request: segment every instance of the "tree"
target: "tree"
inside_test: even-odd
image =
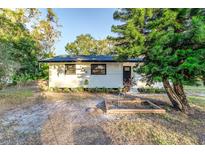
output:
[[[17,71],[13,71],[12,78],[17,81],[22,78],[26,80],[31,79],[35,79],[43,75],[45,75],[44,70],[40,69],[39,71],[38,62],[39,59],[48,57],[53,54],[53,47],[57,37],[59,36],[57,26],[55,26],[57,23],[56,17],[52,11],[52,10],[48,9],[48,11],[46,19],[40,19],[40,11],[37,9],[0,9],[0,43],[3,48],[1,50],[1,62],[3,61],[4,66],[8,66],[6,69],[10,70],[13,67],[10,65],[5,65],[11,63],[17,63],[19,67],[15,70]],[[2,72],[6,72],[5,67],[1,67]]]
[[[94,38],[89,34],[82,35],[84,34],[77,36],[75,41],[71,43],[68,43],[65,48],[68,53],[74,55],[86,55],[93,54],[95,51],[95,43]]]
[[[190,107],[185,94],[183,87],[184,84],[195,84],[200,77],[202,77],[205,70],[205,52],[204,48],[205,38],[205,26],[204,9],[119,9],[114,14],[114,19],[123,21],[124,25],[113,26],[112,31],[121,34],[117,39],[120,42],[117,47],[119,55],[122,57],[133,57],[144,56],[144,63],[138,66],[138,72],[142,74],[148,83],[151,84],[157,81],[162,81],[165,89],[170,100],[175,108],[185,113],[189,111]]]
[[[76,55],[92,55],[99,54],[97,55],[113,54],[113,41],[107,40],[109,39],[98,40],[94,39],[90,34],[84,34],[86,35],[80,34],[82,35],[77,36],[75,41],[67,44],[65,48],[65,50],[69,53],[67,54]]]
[[[111,40],[108,38],[101,40],[95,40],[96,44],[96,54],[101,55],[113,55],[117,53],[115,53],[114,44],[115,42]]]
[[[19,64],[13,61],[9,58],[9,55],[7,51],[9,51],[16,50],[14,49],[8,44],[6,44],[2,42],[0,42],[0,89],[2,89],[4,85],[7,85],[5,84],[11,82],[10,80],[12,76],[16,71],[17,69],[18,71]]]
[[[54,46],[61,34],[59,30],[59,28],[62,26],[58,24],[58,19],[57,15],[53,12],[53,10],[49,8],[48,10],[47,8],[47,14],[46,19],[43,19],[39,21],[37,21],[37,25],[35,22],[34,25],[32,27],[31,34],[34,38],[36,41],[37,39],[38,47],[41,49],[39,54],[40,58],[46,58],[45,55],[47,56],[49,55],[53,56],[54,54],[54,50],[55,50]]]
[[[0,26],[1,24],[0,31],[0,42],[3,48],[2,51],[2,58],[6,58],[3,60],[5,65],[12,61],[17,63],[20,65],[19,69],[14,72],[16,73],[11,75],[13,76],[21,73],[26,74],[35,74],[36,72],[36,63],[37,59],[35,58],[35,54],[37,50],[36,45],[35,47],[35,42],[30,34],[28,29],[24,25],[26,21],[27,22],[26,18],[27,19],[24,15],[23,9],[18,9],[14,11],[9,9],[1,9],[0,20]],[[12,69],[9,66],[8,70]]]

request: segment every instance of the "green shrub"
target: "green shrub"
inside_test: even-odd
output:
[[[102,88],[85,88],[81,87],[75,88],[59,88],[53,87],[55,88],[49,88],[49,91],[58,92],[62,92],[66,93],[73,92],[83,92],[85,91],[93,93],[119,93],[121,89],[119,88],[104,88],[106,87]]]
[[[57,92],[63,92],[63,89],[62,88],[52,87],[54,88],[49,88],[50,91]]]
[[[83,92],[84,90],[84,88],[82,87],[77,87],[79,88],[74,88],[72,89],[74,93],[75,92]]]
[[[156,94],[161,93],[165,93],[165,90],[162,88],[156,88],[150,87],[148,88],[140,88],[136,89],[139,91],[137,92],[144,93],[151,93],[149,94],[154,93]]]
[[[65,88],[64,87],[63,92],[67,93],[71,91],[70,90],[69,88]]]
[[[89,83],[90,82],[86,79],[85,81],[84,79],[84,85],[88,85]]]
[[[120,92],[120,88],[108,88],[102,87],[104,88],[86,88],[85,90],[92,93],[119,93]]]

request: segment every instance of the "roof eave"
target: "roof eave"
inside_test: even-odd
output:
[[[121,63],[125,62],[129,62],[136,63],[143,62],[143,60],[139,60],[135,61],[136,60],[131,61],[133,60],[118,61],[115,61],[111,60],[113,61],[101,60],[91,60],[93,61],[88,60],[76,61],[75,60],[71,61],[53,61],[45,60],[41,60],[38,62],[45,63],[64,63],[68,62],[66,63],[73,62],[119,62],[117,63],[123,62]]]

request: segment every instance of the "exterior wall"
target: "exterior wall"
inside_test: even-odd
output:
[[[95,62],[96,63],[87,62],[85,63],[79,62],[77,63],[49,63],[49,87],[68,88],[75,88],[79,87],[92,88],[122,88],[123,86],[123,66],[132,66],[132,69],[131,76],[134,80],[136,84],[132,88],[133,91],[137,91],[137,88],[148,87],[145,82],[141,80],[142,78],[141,76],[133,71],[133,67],[136,64],[132,63],[114,63],[116,62],[102,63],[104,62],[99,63]],[[91,75],[91,64],[106,64],[106,75]],[[65,64],[76,64],[76,75],[66,75],[65,72]],[[162,83],[157,83],[153,85],[152,86],[152,87],[161,88],[163,87]],[[85,80],[88,80],[88,85],[85,85]]]
[[[72,64],[76,64],[76,75],[65,75],[65,64],[67,63],[50,63],[49,66],[49,87],[51,87],[66,88],[64,87],[71,88],[83,87],[88,88],[104,88],[102,87],[109,88],[122,88],[123,86],[123,64],[121,63],[110,63],[112,62],[106,63],[87,63],[89,62],[84,63],[78,62],[79,63],[74,63]],[[106,75],[91,75],[91,64],[106,64]],[[85,80],[88,80],[88,85],[85,85]],[[73,63],[69,63],[67,64],[71,64]]]

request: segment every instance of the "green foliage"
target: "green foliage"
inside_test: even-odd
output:
[[[119,88],[85,88],[81,87],[75,88],[59,88],[55,87],[57,88],[49,88],[50,91],[59,92],[69,93],[69,92],[73,93],[71,92],[84,92],[99,93],[118,93],[122,90]]]
[[[117,93],[117,94],[122,90],[119,88],[85,88],[86,91],[93,93]]]
[[[65,45],[65,50],[67,51],[69,55],[92,55],[99,54],[97,55],[113,54],[114,50],[113,49],[113,41],[107,39],[99,40],[94,39],[90,34],[84,34],[86,35],[80,34],[82,35],[77,36],[75,41],[70,43],[67,43],[66,47]]]
[[[48,9],[46,18],[40,20],[40,11],[37,9],[0,9],[0,62],[1,60],[0,69],[0,84],[7,83],[13,80],[13,82],[23,82],[29,80],[35,80],[44,77],[48,77],[48,71],[46,70],[48,66],[43,65],[43,67],[38,67],[38,60],[42,58],[47,58],[53,56],[53,47],[56,41],[59,36],[58,25],[57,23],[58,21],[56,16],[52,9]]]
[[[11,51],[14,50],[10,45],[3,42],[0,42],[0,85],[1,89],[6,83],[12,82],[10,80],[13,74],[14,73],[15,73],[18,68],[18,63],[17,63],[10,59],[9,54],[8,55],[7,51]]]
[[[155,93],[153,94],[165,93],[165,90],[161,88],[155,88],[152,87],[148,88],[140,88],[136,89],[138,90],[138,92],[142,93],[146,93],[150,94]]]
[[[120,57],[136,57],[140,56],[144,57],[144,63],[139,66],[138,72],[143,75],[148,83],[151,83],[162,80],[162,78],[166,78],[170,80],[174,83],[193,84],[197,82],[197,80],[203,77],[205,72],[205,45],[204,47],[205,39],[205,24],[204,9],[118,9],[114,14],[114,19],[125,22],[121,25],[113,26],[112,31],[119,34],[119,37],[113,39],[118,41],[117,48]]]
[[[84,79],[84,85],[88,85],[89,83],[90,82],[86,79],[85,81]]]

